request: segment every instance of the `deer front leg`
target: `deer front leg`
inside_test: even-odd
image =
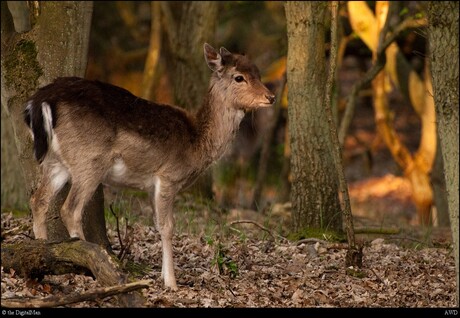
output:
[[[173,188],[157,179],[155,184],[154,201],[154,205],[156,220],[156,226],[161,236],[162,246],[162,271],[161,276],[164,281],[165,287],[169,288],[172,290],[177,290],[177,286],[174,271],[172,240],[174,226],[173,207],[174,199],[176,192]]]

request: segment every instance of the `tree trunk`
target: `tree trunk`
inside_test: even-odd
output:
[[[449,228],[450,226],[449,213],[448,208],[446,188],[444,172],[442,153],[441,144],[438,136],[436,156],[433,167],[431,177],[431,181],[433,189],[433,193],[434,203],[436,208],[437,214],[437,223],[439,227],[444,227]]]
[[[332,147],[330,143],[330,136],[324,104],[326,80],[325,59],[325,15],[328,3],[323,2],[286,2],[286,9],[288,40],[287,77],[289,87],[288,98],[289,102],[288,113],[291,149],[292,186],[291,195],[294,231],[300,231],[306,228],[318,228],[342,232],[342,220],[340,204],[338,193],[338,179],[335,170]]]
[[[18,161],[18,152],[15,143],[14,133],[10,117],[2,106],[1,111],[1,190],[1,208],[3,209],[26,210],[27,200],[26,188],[22,171]]]
[[[217,13],[218,3],[214,1],[183,1],[178,12],[181,15],[174,19],[168,14],[164,14],[171,19],[167,21],[166,32],[168,36],[169,52],[174,62],[170,64],[172,72],[171,75],[174,92],[175,103],[180,106],[193,111],[201,106],[209,83],[210,71],[204,61],[203,52],[203,44],[206,42],[213,43],[217,18]],[[167,11],[170,4],[166,4]],[[164,12],[165,5],[162,3]]]
[[[209,80],[211,73],[204,60],[203,53],[203,44],[207,42],[214,45],[215,32],[217,19],[218,5],[218,1],[185,1],[177,4],[161,2],[162,10],[165,23],[165,29],[168,39],[168,47],[171,69],[170,76],[174,91],[175,104],[193,111],[197,109],[202,105],[204,96],[207,91]],[[189,190],[196,195],[207,198],[213,198],[211,169],[208,169],[195,183]],[[179,6],[178,15],[174,17],[171,11],[171,6]]]
[[[428,14],[429,18],[429,38],[435,107],[438,120],[438,131],[441,144],[449,214],[454,245],[454,251],[457,275],[457,305],[458,307],[460,294],[459,289],[459,217],[459,125],[459,60],[459,2],[448,1],[434,2],[429,2]]]
[[[151,100],[154,94],[154,87],[157,71],[157,67],[159,59],[161,47],[161,9],[159,1],[151,1],[151,21],[150,40],[148,52],[144,70],[142,88],[142,96],[144,99]]]
[[[40,173],[39,168],[33,157],[31,138],[22,116],[26,100],[40,87],[50,83],[58,76],[84,76],[86,68],[88,45],[92,11],[92,2],[80,1],[73,2],[38,2],[39,9],[32,14],[27,11],[27,15],[33,17],[30,30],[26,29],[20,34],[15,31],[12,17],[4,1],[2,3],[1,18],[1,26],[2,44],[1,48],[2,64],[1,82],[2,88],[2,106],[11,119],[20,164],[24,175],[28,197],[36,188]],[[90,237],[97,238],[95,242],[106,247],[111,246],[106,235],[102,191],[100,188],[93,199],[96,204],[91,204],[95,209],[85,209],[84,233],[98,231]],[[59,211],[69,188],[68,184],[58,195],[47,214],[48,240],[61,240],[69,236],[61,220]],[[14,164],[14,161],[8,161],[7,164]]]
[[[286,80],[287,79],[283,78],[282,82],[277,92],[277,98],[274,107],[274,112],[270,122],[267,123],[266,132],[262,138],[262,143],[261,152],[259,160],[256,180],[254,185],[254,189],[251,202],[251,208],[254,210],[259,211],[263,210],[264,206],[262,206],[260,201],[266,180],[267,171],[269,159],[270,159],[272,142],[274,137],[278,121],[281,114],[281,108],[282,110],[281,101],[283,92],[286,85]]]

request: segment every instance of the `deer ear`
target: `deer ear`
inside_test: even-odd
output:
[[[220,49],[220,55],[223,57],[230,56],[232,55],[226,48],[222,47]]]
[[[205,42],[204,47],[204,55],[206,62],[210,69],[214,72],[218,72],[222,70],[223,68],[222,60],[222,56],[211,46]]]

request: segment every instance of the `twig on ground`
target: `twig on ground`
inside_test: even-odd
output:
[[[235,298],[236,296],[230,287],[227,287],[227,288],[231,293]]]
[[[384,234],[388,235],[399,234],[401,230],[398,228],[357,228],[359,229],[355,229],[355,234]]]
[[[122,239],[119,226],[119,219],[118,214],[115,213],[112,206],[112,202],[109,206],[111,212],[115,218],[116,222],[116,226],[117,234],[119,241],[120,247],[120,251],[118,255],[119,260],[122,255],[121,255],[124,250],[123,240]]]
[[[121,262],[129,252],[132,245],[134,241],[133,232],[133,228],[130,226],[128,226],[128,220],[125,218],[126,225],[124,238],[125,242],[125,246],[124,247],[120,252],[119,258]]]
[[[372,272],[376,277],[379,282],[384,284],[383,280],[379,277],[373,269],[374,268],[370,268],[370,269]]]
[[[2,231],[1,236],[2,239],[4,239],[9,236],[20,235],[24,233],[22,232],[26,232],[30,229],[30,225],[28,224],[24,224],[15,227],[11,229]]]
[[[247,223],[255,225],[261,229],[266,232],[275,239],[275,237],[277,237],[289,242],[289,240],[282,236],[275,233],[275,234],[269,229],[254,221],[250,220],[237,220],[229,223],[228,226],[231,226],[237,224],[242,224]]]
[[[414,238],[402,236],[392,236],[384,239],[388,240],[392,239],[403,240],[407,240],[415,242],[425,246],[431,247],[432,245]]]
[[[295,243],[297,246],[301,244],[318,243],[316,242],[325,244],[330,243],[324,240],[316,238],[305,238],[300,240]]]

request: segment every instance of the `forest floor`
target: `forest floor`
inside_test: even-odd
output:
[[[151,280],[151,287],[141,290],[146,300],[145,307],[271,307],[455,307],[455,265],[453,252],[447,235],[423,235],[422,231],[402,232],[382,238],[359,238],[364,244],[363,268],[351,269],[345,266],[346,244],[315,240],[306,243],[290,242],[277,236],[273,236],[252,223],[232,224],[228,218],[225,226],[199,235],[188,233],[178,233],[173,240],[176,275],[179,289],[177,293],[164,289],[161,277],[161,247],[159,234],[154,227],[139,223],[133,224],[131,234],[134,239],[127,258],[143,267],[143,271],[136,278]],[[74,274],[56,275],[47,275],[39,282],[27,280],[8,269],[2,269],[1,280],[2,299],[33,297],[65,296],[84,293],[101,286],[92,277]],[[10,214],[2,213],[2,232],[21,227],[24,232],[6,236],[3,243],[31,239],[24,235],[31,232],[31,218],[15,218]],[[65,307],[119,307],[115,297],[94,301],[88,301],[70,304]],[[120,250],[119,239],[114,228],[108,230],[109,238],[116,253]],[[399,244],[404,241],[411,242],[410,246]]]

